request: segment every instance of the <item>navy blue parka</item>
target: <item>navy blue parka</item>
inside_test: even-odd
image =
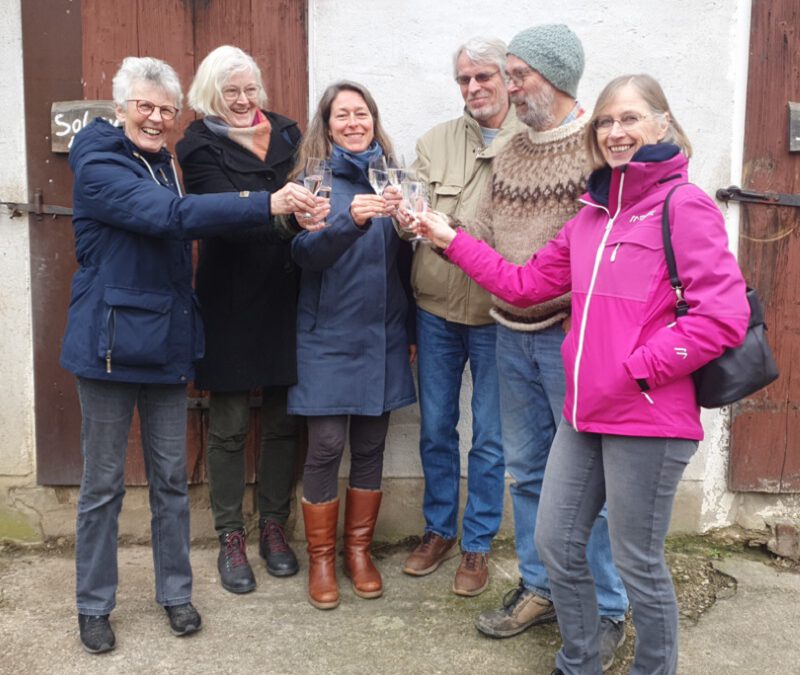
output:
[[[289,390],[289,413],[311,416],[352,414],[374,416],[415,402],[416,398],[409,362],[408,346],[415,343],[412,323],[408,322],[409,298],[401,278],[399,259],[402,246],[409,247],[397,236],[390,218],[376,218],[363,228],[357,226],[350,216],[350,206],[354,195],[372,192],[365,172],[348,158],[335,155],[331,159],[333,178],[331,209],[326,228],[316,232],[301,232],[292,240],[292,256],[302,270],[298,314],[298,383]]]
[[[78,376],[100,380],[142,383],[181,384],[193,379],[193,362],[203,356],[203,331],[196,298],[192,289],[192,239],[211,236],[229,229],[255,227],[270,222],[270,196],[267,191],[181,196],[170,154],[164,149],[157,153],[142,152],[116,127],[98,118],[75,136],[68,162],[74,174],[73,200],[75,245],[79,267],[73,278],[67,322],[60,362],[63,367]]]

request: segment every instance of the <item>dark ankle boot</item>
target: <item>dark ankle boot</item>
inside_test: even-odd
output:
[[[303,500],[302,505],[306,537],[308,544],[309,566],[308,595],[310,603],[319,609],[332,609],[339,605],[339,593],[335,570],[335,549],[339,501],[337,497],[333,501],[315,504]]]
[[[371,557],[370,550],[382,496],[380,491],[347,488],[344,539],[344,572],[351,580],[354,592],[362,598],[376,598],[381,596],[383,591],[381,575],[374,565]]]
[[[297,559],[287,540],[284,529],[278,522],[268,519],[264,519],[259,523],[260,531],[260,555],[266,562],[267,571],[270,575],[279,577],[297,574],[299,567]]]
[[[218,570],[223,588],[233,593],[246,593],[255,589],[256,583],[253,573],[246,556],[245,535],[243,530],[236,530],[220,536],[220,549],[218,557]]]

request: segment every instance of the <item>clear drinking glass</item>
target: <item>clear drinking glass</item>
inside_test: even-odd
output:
[[[330,166],[326,160],[319,158],[308,158],[306,162],[303,178],[303,184],[314,196],[318,195],[329,198],[332,185],[332,175]],[[327,185],[327,195],[321,193]],[[305,217],[310,217],[314,214],[305,213]]]
[[[412,180],[403,180],[400,185],[403,198],[402,207],[410,213],[414,219],[408,228],[401,228],[408,232],[412,232],[418,223],[418,216],[423,214],[428,210],[427,195],[427,189],[424,182]],[[428,239],[419,235],[415,235],[410,241],[428,241]]]

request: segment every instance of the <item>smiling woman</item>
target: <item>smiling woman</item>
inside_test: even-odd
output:
[[[60,361],[61,365],[76,376],[81,410],[81,448],[84,464],[78,507],[75,551],[77,575],[76,593],[80,635],[85,650],[94,653],[109,651],[116,645],[108,614],[115,608],[117,579],[117,521],[124,495],[124,467],[133,410],[138,410],[152,512],[152,540],[157,602],[164,607],[173,633],[186,636],[201,627],[200,616],[191,603],[192,573],[189,558],[189,506],[186,473],[186,384],[194,375],[193,363],[204,354],[202,322],[192,288],[191,239],[263,226],[275,231],[272,214],[287,214],[290,200],[314,210],[315,202],[306,189],[293,185],[273,193],[267,191],[183,196],[172,157],[164,146],[181,104],[181,86],[174,69],[159,59],[127,57],[113,79],[113,92],[120,129],[99,118],[77,133],[68,158],[73,174],[74,233],[77,262]]]

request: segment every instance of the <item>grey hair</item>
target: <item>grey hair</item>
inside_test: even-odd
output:
[[[223,45],[210,52],[201,62],[188,93],[189,106],[202,115],[223,116],[228,109],[222,94],[222,88],[232,75],[242,72],[251,72],[260,92],[255,102],[261,109],[267,106],[267,96],[263,86],[262,74],[255,60],[240,48],[229,45]]]
[[[119,69],[112,79],[112,94],[115,104],[121,108],[125,108],[127,100],[132,97],[134,88],[138,82],[146,82],[155,87],[162,89],[174,102],[176,108],[181,109],[183,96],[179,78],[174,69],[168,64],[162,60],[150,57],[139,57],[129,56],[124,59]]]
[[[455,51],[453,58],[453,64],[454,76],[458,76],[458,60],[462,53],[465,54],[470,61],[477,64],[492,64],[497,66],[504,77],[506,76],[505,65],[507,46],[505,42],[497,38],[487,38],[476,36],[468,40]]]

